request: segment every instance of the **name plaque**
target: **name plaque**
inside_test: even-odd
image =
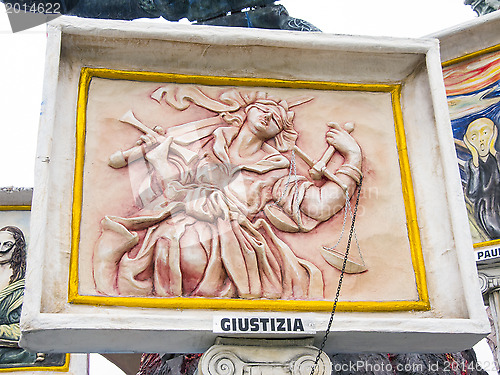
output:
[[[213,333],[249,333],[253,334],[264,333],[309,334],[316,334],[315,323],[312,319],[305,319],[298,317],[258,317],[254,316],[248,317],[233,317],[225,315],[221,316],[214,316],[213,321]]]
[[[493,259],[500,259],[500,248],[497,246],[493,247],[484,249],[476,250],[475,253],[476,262],[480,262]]]

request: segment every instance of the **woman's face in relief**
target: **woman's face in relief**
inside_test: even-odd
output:
[[[247,113],[247,122],[249,126],[251,132],[255,135],[260,139],[265,141],[270,139],[274,137],[281,132],[281,129],[274,119],[270,110],[261,109],[260,107],[251,107]]]

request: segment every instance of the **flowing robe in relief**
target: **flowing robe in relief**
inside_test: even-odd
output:
[[[319,223],[299,210],[306,191],[313,184],[302,177],[289,176],[289,160],[267,143],[263,144],[264,157],[251,163],[239,162],[230,159],[228,148],[238,133],[239,127],[219,126],[212,134],[188,146],[197,151],[199,159],[189,164],[170,150],[172,138],[168,138],[144,156],[151,172],[145,184],[147,188],[141,195],[144,208],[132,217],[106,216],[102,221],[102,233],[95,248],[93,261],[96,290],[102,294],[114,296],[194,296],[240,298],[299,299],[322,299],[324,295],[323,277],[317,266],[306,260],[299,258],[287,244],[279,238],[274,227],[264,213],[280,211],[299,231],[308,231]]]

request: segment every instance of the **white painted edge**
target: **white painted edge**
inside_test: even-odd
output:
[[[74,374],[89,375],[89,354],[85,353],[86,354],[70,354],[69,372],[70,374]],[[33,375],[39,375],[39,372],[38,372]]]
[[[469,32],[473,30],[479,26],[490,22],[496,20],[500,20],[500,11],[496,11],[486,15],[478,17],[475,19],[464,22],[442,30],[438,31],[434,33],[423,36],[423,38],[436,38],[440,39],[448,37],[453,35],[457,33],[464,33]]]
[[[487,15],[479,17],[477,19],[463,23],[427,36],[428,37],[434,37],[439,39],[441,44],[441,53],[443,62],[449,61],[458,58],[498,45],[500,42],[500,10]]]
[[[32,201],[33,189],[32,187],[28,188],[24,187],[15,187],[9,186],[7,187],[0,187],[0,205],[11,206],[30,206]]]
[[[39,133],[36,156],[34,181],[36,186],[46,185],[49,180],[49,167],[52,143],[52,137],[48,142],[42,134],[53,134],[53,130],[56,107],[55,100],[48,100],[48,98],[56,98],[57,85],[59,69],[59,62],[61,46],[61,30],[48,24],[47,29],[47,41],[45,75],[44,79]],[[43,232],[43,225],[48,219],[48,201],[47,196],[48,192],[37,189],[33,191],[32,210],[44,214],[40,220],[30,220],[30,241],[29,248],[37,251],[28,251],[27,258],[28,263],[41,265],[37,267],[27,268],[26,288],[30,293],[25,293],[21,318],[21,327],[24,319],[31,319],[41,311],[42,290],[37,286],[42,284],[43,274],[41,269],[47,251],[51,249]]]
[[[138,345],[131,345],[131,342],[141,342],[140,351],[158,351],[158,343],[165,342],[165,349],[174,347],[180,352],[190,352],[194,350],[207,349],[212,345],[216,336],[233,337],[258,337],[258,335],[227,334],[221,335],[212,331],[212,321],[208,319],[191,319],[184,322],[189,328],[178,327],[174,330],[164,331],[164,325],[172,324],[172,319],[155,316],[139,315],[124,317],[101,316],[98,320],[95,316],[83,322],[78,314],[67,314],[56,317],[51,314],[40,314],[26,334],[28,339],[21,342],[22,346],[34,351],[48,345],[56,351],[62,351],[66,343],[59,340],[60,332],[71,329],[72,352],[87,352],[89,346],[100,352],[110,352],[110,346],[113,352],[133,352],[138,350]],[[330,352],[373,352],[375,347],[378,352],[414,352],[416,348],[425,345],[426,351],[438,353],[463,350],[471,347],[481,339],[485,334],[483,325],[469,319],[449,319],[445,322],[437,318],[427,319],[424,330],[421,321],[405,319],[378,319],[374,330],[374,321],[363,318],[346,317],[340,314],[335,317],[332,330],[325,351]],[[303,337],[314,337],[316,346],[321,344],[327,324],[326,319],[316,318],[317,333],[313,335],[303,335]],[[270,336],[266,334],[262,338],[290,338],[287,334]],[[120,328],[121,336],[119,343],[112,332]],[[402,334],[401,326],[405,327],[406,334]],[[408,333],[413,337],[408,340]]]
[[[366,52],[379,53],[413,53],[418,54],[425,53],[433,43],[425,39],[359,36],[321,33],[317,32],[307,33],[295,31],[258,29],[236,28],[231,28],[231,39],[228,39],[227,28],[218,26],[194,25],[185,25],[166,22],[162,24],[157,22],[84,19],[68,16],[61,16],[49,23],[54,27],[60,28],[64,34],[122,38],[142,38],[146,37],[152,39],[225,45],[240,45],[269,46],[282,47],[285,43],[287,48],[316,49],[333,48],[348,51],[358,51],[361,46]],[[191,32],[196,28],[196,33]],[[126,31],[126,35],[122,32]]]
[[[426,57],[430,89],[431,93],[437,127],[436,131],[439,139],[439,150],[443,165],[444,183],[447,194],[451,225],[457,252],[460,272],[463,285],[466,303],[470,318],[477,321],[483,325],[485,330],[489,331],[490,327],[481,296],[475,261],[472,240],[468,231],[464,231],[463,228],[469,228],[468,219],[458,166],[456,159],[455,145],[453,143],[453,137],[448,105],[446,98],[446,93],[441,66],[441,60],[438,41],[436,40],[434,47],[430,49]],[[455,165],[455,168],[445,167]]]
[[[76,330],[87,329],[91,330],[112,329],[121,329],[125,331],[144,331],[142,330],[165,332],[165,328],[172,328],[172,332],[179,331],[199,331],[203,333],[211,333],[213,326],[213,315],[221,315],[221,310],[209,315],[197,316],[190,315],[182,319],[184,323],[190,323],[188,328],[179,325],[178,320],[168,316],[150,315],[145,308],[141,313],[129,311],[127,315],[113,314],[93,314],[87,319],[82,319],[82,313],[66,313],[62,314],[48,313],[40,313],[33,321],[23,324],[27,331],[35,332],[41,329],[48,330],[58,330],[71,328]],[[442,332],[488,334],[489,328],[485,330],[482,320],[451,318],[444,320],[440,318],[425,318],[425,329],[422,325],[422,319],[417,317],[413,319],[403,318],[392,318],[378,317],[376,321],[377,331],[401,333],[400,325],[404,324],[408,332],[443,333]],[[358,316],[352,316],[348,313],[337,312],[335,316],[331,332],[345,332],[369,330],[373,331],[373,320]],[[295,313],[287,312],[286,317],[302,317],[315,322],[315,327],[319,334],[327,328],[329,314],[299,312]],[[282,312],[263,312],[239,311],[234,313],[230,312],[226,314],[236,317],[242,316],[249,317],[283,317]],[[201,313],[207,310],[197,310]]]

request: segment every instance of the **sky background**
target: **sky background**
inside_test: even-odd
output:
[[[46,36],[45,25],[13,34],[10,27],[4,5],[0,5],[0,186],[32,187],[37,135],[42,92]],[[463,4],[463,0],[284,0],[277,2],[285,5],[291,16],[307,20],[327,33],[397,37],[421,37],[476,18],[475,14],[470,7]],[[120,370],[113,370],[106,362],[96,355],[91,355],[90,374],[120,374]]]

